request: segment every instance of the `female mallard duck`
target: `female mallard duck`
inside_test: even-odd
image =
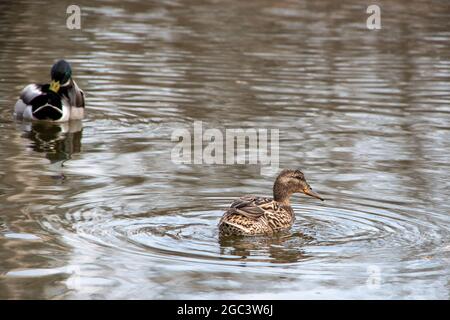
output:
[[[276,232],[289,229],[292,225],[295,219],[294,212],[290,204],[290,198],[293,193],[299,192],[314,197],[323,201],[324,199],[316,193],[312,191],[312,189],[306,181],[302,172],[297,170],[284,169],[278,176],[275,181],[273,188],[273,198],[268,198],[252,196],[245,196],[234,201],[224,214],[219,223],[219,230],[221,235],[255,235],[272,234]]]
[[[15,106],[15,113],[16,117],[28,120],[42,120],[58,122],[65,122],[71,120],[81,120],[84,116],[85,103],[84,94],[72,78],[72,71],[69,63],[64,60],[60,60],[54,64],[51,70],[51,78],[52,80],[50,84],[31,84],[24,88]]]

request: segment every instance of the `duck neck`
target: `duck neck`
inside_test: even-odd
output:
[[[292,194],[285,186],[279,184],[276,181],[273,187],[273,196],[275,201],[285,206],[290,206],[290,198]]]

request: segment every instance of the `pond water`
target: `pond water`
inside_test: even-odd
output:
[[[242,299],[353,298],[360,299],[449,298],[450,228],[450,5],[448,1],[389,1],[381,5],[382,30],[366,29],[367,5],[357,1],[226,1],[97,1],[77,0],[82,12],[81,30],[68,30],[66,24],[68,0],[51,3],[20,0],[0,3],[0,298],[76,299],[81,298],[109,299],[234,298]],[[237,197],[246,194],[271,195],[274,176],[262,175],[259,165],[177,164],[171,161],[172,133],[178,129],[192,130],[194,121],[202,121],[205,128],[248,128],[278,130],[280,168],[301,168],[312,187],[327,199],[323,202],[297,194],[291,199],[297,218],[291,231],[272,237],[219,239],[217,224],[225,208]],[[49,81],[50,66],[61,57],[72,63],[74,78],[87,95],[87,117],[80,123],[49,125],[16,121],[11,112],[21,89],[28,83]]]

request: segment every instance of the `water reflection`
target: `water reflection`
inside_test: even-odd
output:
[[[46,158],[52,163],[69,160],[73,154],[81,152],[82,126],[82,121],[71,121],[64,123],[32,122],[25,122],[21,124],[21,128],[24,132],[23,136],[33,142],[29,144],[32,150],[40,153],[44,153]]]
[[[261,236],[259,237],[253,237],[235,236],[219,237],[220,255],[227,256],[239,257],[243,262],[248,260],[257,262],[286,263],[295,263],[310,257],[303,248],[307,244],[313,239],[309,236],[301,233],[288,232],[284,234],[279,234],[272,237]]]

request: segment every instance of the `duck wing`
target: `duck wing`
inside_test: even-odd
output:
[[[251,218],[255,219],[261,216],[268,210],[274,209],[274,202],[272,198],[253,196],[244,196],[234,201],[229,208],[226,213],[229,214],[240,214],[245,216]]]
[[[26,104],[30,105],[32,100],[43,93],[43,85],[35,84],[30,84],[23,89],[20,95],[20,99]]]
[[[24,88],[21,93],[18,101],[17,101],[14,109],[17,116],[22,117],[26,108],[32,105],[32,101],[37,97],[41,96],[44,92],[43,91],[43,85],[35,84],[30,84]]]

